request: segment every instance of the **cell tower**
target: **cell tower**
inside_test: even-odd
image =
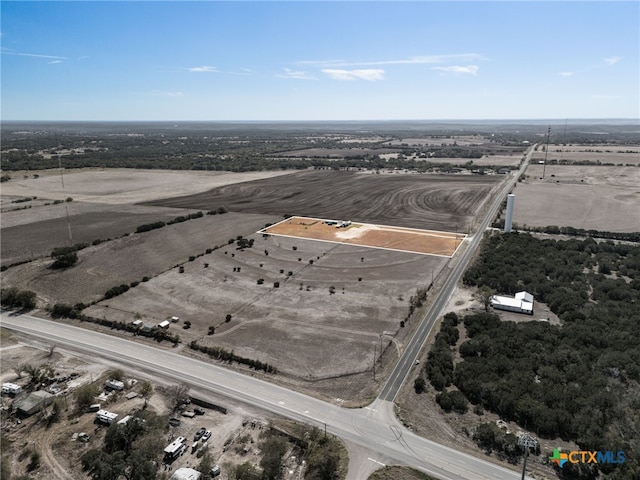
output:
[[[513,212],[515,201],[515,195],[510,193],[507,197],[506,215],[504,227],[504,233],[510,233],[512,229],[512,222]]]

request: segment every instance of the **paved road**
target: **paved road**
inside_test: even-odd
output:
[[[495,216],[501,204],[520,176],[525,171],[536,145],[530,148],[520,169],[505,185],[495,197],[491,206],[480,225],[477,232],[469,238],[469,243],[466,248],[457,259],[455,258],[449,261],[455,262],[451,272],[437,295],[435,300],[423,318],[385,384],[378,395],[378,399],[393,402],[406,379],[436,321],[441,315],[453,292],[458,281],[466,269],[482,238],[484,232],[488,227]]]
[[[215,392],[294,420],[317,426],[333,434],[371,454],[367,461],[408,465],[444,480],[516,480],[521,477],[515,472],[427,440],[408,431],[393,417],[393,403],[379,400],[362,409],[346,409],[258,379],[167,350],[92,331],[77,327],[25,315],[10,315],[4,312],[0,315],[0,325],[65,349],[82,352],[88,357],[102,357],[132,368],[146,371],[182,382],[197,389]]]

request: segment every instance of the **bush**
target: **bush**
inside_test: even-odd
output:
[[[155,222],[141,225],[136,228],[136,233],[141,233],[156,229],[163,228],[166,224],[166,223],[162,221],[157,221],[159,222]]]
[[[104,299],[109,299],[119,295],[129,290],[129,285],[123,284],[118,286],[110,288],[106,293],[105,291]]]
[[[420,394],[424,392],[426,387],[426,382],[423,377],[419,377],[415,379],[414,384],[414,389],[417,394]]]
[[[466,398],[463,393],[458,390],[452,391],[444,391],[436,396],[436,402],[447,412],[451,412],[452,410],[458,413],[466,413],[468,406],[468,402]]]
[[[36,293],[29,290],[21,291],[13,287],[2,289],[0,297],[2,306],[13,308],[18,308],[28,310],[32,309],[36,307]]]
[[[51,258],[53,258],[54,262],[50,268],[55,269],[65,269],[72,266],[76,264],[78,260],[78,257],[76,251],[80,249],[75,246],[70,246],[68,247],[58,247],[54,248],[51,254]]]

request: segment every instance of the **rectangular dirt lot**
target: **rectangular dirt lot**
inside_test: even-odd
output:
[[[305,238],[340,243],[418,253],[448,256],[452,256],[456,249],[464,239],[465,235],[452,233],[359,223],[355,223],[306,217],[292,217],[260,231],[262,233],[274,234],[299,238]]]

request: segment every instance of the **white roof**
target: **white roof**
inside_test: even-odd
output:
[[[522,300],[529,303],[533,303],[534,299],[533,295],[525,291],[522,291],[515,294],[515,298],[518,299]]]
[[[172,480],[199,480],[202,474],[198,471],[194,469],[190,468],[184,468],[184,467],[176,470],[170,478]]]
[[[504,306],[513,308],[517,308],[523,311],[529,312],[533,312],[533,303],[525,300],[511,297],[497,296],[491,296],[491,305],[495,307],[496,306]],[[532,298],[534,298],[530,294],[526,294]],[[527,293],[525,292],[519,292],[522,293]]]

